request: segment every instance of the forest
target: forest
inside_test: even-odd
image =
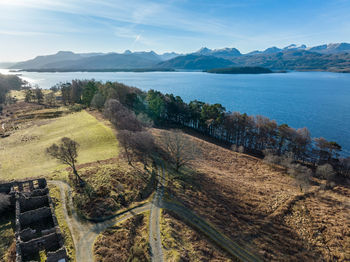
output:
[[[291,127],[286,124],[279,124],[275,121],[261,115],[253,116],[238,112],[229,112],[220,104],[210,104],[195,100],[188,103],[184,102],[181,97],[163,93],[153,90],[146,92],[134,87],[130,87],[117,82],[109,82],[103,83],[93,80],[74,80],[70,83],[59,83],[51,88],[52,91],[61,91],[62,101],[65,105],[75,105],[79,104],[83,107],[92,107],[104,112],[114,110],[106,106],[123,108],[124,115],[114,122],[123,122],[128,126],[127,130],[136,131],[142,131],[135,119],[147,125],[164,126],[175,125],[179,127],[189,128],[222,142],[234,150],[261,157],[268,156],[277,164],[287,157],[292,159],[296,163],[304,165],[314,169],[318,166],[328,164],[342,177],[350,177],[350,157],[342,157],[341,152],[341,146],[335,141],[327,141],[324,137],[312,138],[310,132],[306,127],[297,129]],[[145,136],[144,132],[138,134]],[[113,116],[108,117],[113,121]],[[128,120],[124,116],[128,114]]]
[[[24,84],[25,84],[18,76],[14,75],[6,75],[0,74],[0,113],[2,110],[2,104],[4,104],[6,102],[7,96],[6,96],[9,91],[12,90],[17,90],[21,89]]]

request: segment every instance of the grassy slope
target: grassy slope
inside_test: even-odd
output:
[[[194,230],[179,219],[176,218],[168,212],[162,209],[161,220],[161,228],[162,242],[164,253],[164,257],[165,261],[233,261],[223,252],[215,247],[202,235]]]
[[[320,181],[311,184],[309,191],[318,192],[314,194],[307,194],[305,202],[301,197],[304,193],[300,191],[293,178],[287,175],[283,170],[271,167],[256,158],[243,154],[236,153],[216,145],[191,136],[190,137],[202,151],[192,163],[192,168],[181,169],[178,173],[168,168],[169,177],[168,186],[165,196],[171,196],[203,217],[232,239],[267,261],[319,261],[324,257],[328,261],[334,261],[338,259],[349,260],[350,226],[348,212],[350,200],[350,189],[347,185],[338,186],[332,190],[318,191]],[[159,130],[153,129],[154,135],[159,135]]]
[[[54,120],[50,120],[40,125],[35,125],[18,131],[9,137],[1,139],[0,152],[0,159],[1,167],[0,180],[18,179],[28,177],[47,176],[55,170],[64,168],[65,166],[50,158],[45,153],[45,149],[53,143],[58,142],[60,138],[66,136],[75,140],[80,144],[78,162],[80,164],[115,157],[118,153],[118,144],[113,131],[85,111],[67,115]]]

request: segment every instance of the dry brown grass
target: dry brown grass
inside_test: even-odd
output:
[[[149,214],[140,214],[124,222],[117,225],[113,228],[107,229],[106,231],[99,235],[95,242],[94,249],[95,261],[99,262],[132,261],[136,261],[143,262],[150,261],[148,237],[148,224]]]
[[[330,261],[337,257],[341,260],[348,260],[349,244],[349,230],[350,219],[344,214],[349,211],[348,207],[350,199],[347,186],[339,186],[332,191],[328,191],[324,194],[334,196],[325,198],[317,185],[312,185],[309,189],[311,193],[304,195],[295,184],[295,181],[281,170],[266,165],[261,160],[244,154],[239,154],[191,136],[203,152],[193,161],[191,169],[183,169],[180,174],[170,170],[169,175],[169,189],[168,193],[209,221],[230,237],[248,248],[252,249],[266,261],[319,261],[323,259]],[[293,208],[303,202],[311,214],[313,223],[298,224],[303,230],[313,232],[306,237],[291,224],[297,222],[291,217],[295,213]],[[321,234],[324,241],[313,241],[312,239],[316,234]],[[154,129],[152,133],[159,136],[159,130]],[[317,230],[322,224],[326,229]],[[329,251],[336,256],[327,256]]]
[[[84,188],[75,187],[75,192],[73,196],[73,200],[77,209],[85,216],[97,218],[103,216],[108,216],[121,209],[129,207],[132,204],[136,202],[141,201],[145,198],[144,191],[150,178],[150,174],[144,171],[142,163],[135,163],[131,167],[123,158],[113,158],[105,160],[89,163],[77,166],[80,175],[87,184]],[[70,175],[71,181],[74,181],[74,176]]]
[[[308,244],[310,248],[314,247],[321,252],[322,257],[328,261],[350,261],[350,189],[345,187],[337,186],[333,190],[321,191],[316,194],[302,200],[295,205],[293,207],[290,213],[284,217],[284,222],[291,228]]]
[[[173,262],[178,261],[201,261],[205,262],[214,261],[218,262],[221,261],[232,261],[230,257],[207,240],[205,236],[195,231],[189,226],[176,217],[176,215],[163,210],[161,220],[161,228],[162,242],[164,253],[164,257],[165,261]]]

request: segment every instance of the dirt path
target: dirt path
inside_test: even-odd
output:
[[[233,256],[242,261],[262,261],[250,252],[243,248],[221,233],[203,219],[190,210],[183,206],[169,201],[163,200],[164,184],[164,167],[158,173],[159,182],[157,186],[157,190],[152,202],[118,215],[103,222],[95,223],[86,220],[82,221],[78,216],[73,207],[71,189],[67,183],[60,181],[48,181],[59,188],[65,218],[72,235],[76,252],[76,262],[94,262],[93,249],[93,245],[95,240],[98,235],[109,227],[128,219],[136,215],[150,210],[150,222],[149,227],[150,229],[149,240],[151,248],[151,255],[152,261],[163,262],[163,255],[160,230],[160,212],[161,208],[167,209],[175,213],[190,224],[195,228],[203,233],[215,243],[224,249]],[[68,195],[68,205],[71,210],[71,216],[68,215],[66,200],[66,192]]]
[[[71,188],[67,183],[60,181],[50,181],[48,182],[60,188],[60,195],[62,203],[64,215],[73,238],[76,254],[76,262],[94,262],[93,249],[93,245],[96,238],[99,234],[108,228],[116,224],[132,217],[136,215],[150,210],[151,206],[150,204],[135,208],[127,212],[123,213],[103,222],[97,223],[86,221],[82,221],[78,216],[76,212],[73,207],[71,192]],[[72,215],[70,217],[68,214],[66,202],[66,192],[68,195],[68,206],[70,207]]]
[[[260,259],[247,250],[243,248],[221,233],[212,226],[210,225],[203,219],[198,216],[190,210],[181,205],[166,201],[161,201],[161,207],[165,209],[169,210],[175,213],[192,226],[203,233],[214,242],[233,256],[237,258],[241,261],[262,261]]]
[[[162,204],[162,200],[164,189],[163,185],[164,181],[164,171],[163,166],[161,171],[158,170],[158,180],[157,189],[154,197],[152,201],[151,206],[149,226],[149,239],[151,250],[151,255],[152,261],[157,262],[163,262],[163,256],[160,229],[160,214],[161,210],[160,208]]]

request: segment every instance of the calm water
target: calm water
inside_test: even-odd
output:
[[[23,72],[22,77],[32,83],[44,88],[49,88],[58,82],[70,81],[74,79],[92,79],[104,81],[117,81],[137,87],[143,90],[155,89],[167,93],[172,93],[180,96],[187,102],[196,99],[211,103],[222,103],[227,110],[245,112],[252,115],[261,114],[276,120],[279,124],[286,123],[294,128],[307,127],[311,132],[313,137],[323,136],[327,139],[336,141],[341,144],[346,155],[350,155],[350,74],[344,74],[321,72],[295,72],[284,74],[250,75],[221,75],[198,72],[158,72],[136,73],[127,72],[107,73],[76,72],[72,73],[33,73]]]

